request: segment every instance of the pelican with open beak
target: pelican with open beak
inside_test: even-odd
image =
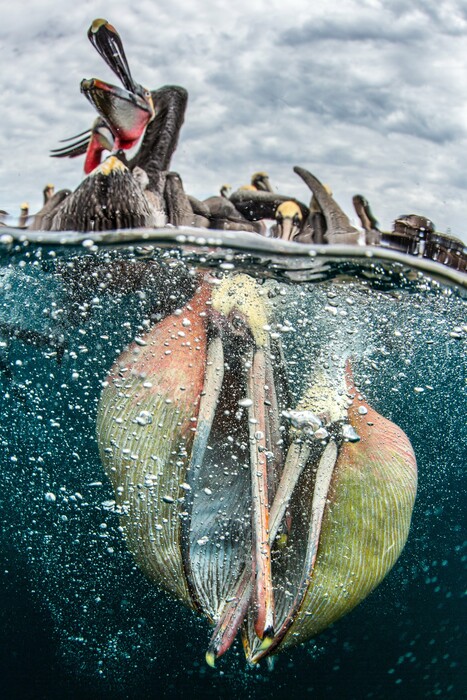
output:
[[[115,150],[132,148],[139,140],[149,122],[154,119],[155,113],[151,92],[147,89],[135,82],[131,74],[121,39],[116,29],[104,19],[95,19],[88,31],[88,37],[95,48],[122,82],[124,89],[118,88],[97,79],[85,80],[81,81],[81,90],[94,106],[102,118],[106,120],[114,136],[115,142],[114,146]]]
[[[398,427],[375,412],[355,389],[348,361],[311,378],[298,405],[292,407],[287,383],[293,380],[276,334],[266,288],[242,273],[218,279],[204,278],[190,302],[137,339],[115,362],[104,384],[97,417],[98,442],[104,467],[113,485],[127,543],[144,573],[205,617],[215,626],[205,659],[210,665],[229,648],[240,627],[247,658],[251,664],[311,637],[357,605],[381,581],[399,556],[407,537],[416,489],[416,463],[409,440]]]
[[[73,157],[86,153],[84,172],[88,174],[101,163],[103,150],[129,150],[137,144],[149,123],[154,119],[155,111],[151,92],[133,80],[120,36],[114,27],[103,19],[95,19],[88,32],[88,37],[95,48],[122,82],[124,89],[97,79],[84,79],[81,83],[81,91],[96,109],[99,115],[92,128],[64,141],[73,141],[69,145],[52,151],[52,157]]]

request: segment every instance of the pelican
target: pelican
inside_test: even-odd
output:
[[[104,151],[113,151],[115,142],[112,132],[108,126],[106,121],[101,117],[97,117],[93,123],[91,129],[70,138],[62,140],[62,142],[74,141],[66,146],[51,151],[51,157],[61,158],[66,157],[73,158],[85,154],[84,170],[85,174],[91,173],[101,162]]]
[[[44,205],[53,197],[55,189],[54,185],[50,183],[47,183],[44,188],[43,191],[43,203]]]
[[[18,227],[21,228],[26,228],[29,216],[29,203],[27,202],[23,202],[20,206],[20,214],[18,222]]]
[[[225,230],[233,230],[248,231],[263,234],[265,233],[263,229],[262,222],[251,222],[241,213],[225,194],[220,196],[213,196],[204,200],[203,203],[208,209],[208,216],[210,228]],[[225,186],[223,187],[225,193]]]
[[[291,201],[295,202],[301,210],[304,220],[308,215],[308,207],[298,200],[294,198],[279,194],[274,192],[258,190],[244,187],[237,190],[231,194],[230,201],[243,216],[250,221],[258,221],[262,219],[274,219],[276,211],[281,203]]]
[[[117,156],[111,155],[88,175],[71,195],[67,196],[55,211],[52,220],[46,218],[41,224],[53,231],[71,230],[82,231],[100,231],[155,226],[155,215],[141,187],[128,168]]]
[[[100,164],[103,150],[125,150],[130,149],[137,144],[148,124],[155,116],[154,104],[151,92],[134,81],[130,71],[120,36],[113,26],[104,19],[95,19],[88,31],[88,37],[95,48],[122,82],[125,90],[96,79],[82,80],[80,88],[83,93],[99,113],[100,119],[96,120],[91,130],[84,132],[64,141],[75,139],[74,143],[67,147],[51,151],[53,157],[74,157],[86,151],[84,172],[88,174]],[[84,137],[80,142],[75,140]]]
[[[314,242],[313,234],[313,230],[308,223],[308,219],[304,215],[303,210],[293,199],[280,203],[275,212],[275,223],[271,228],[271,234],[273,238],[280,238],[284,240],[306,243]]]
[[[28,226],[29,230],[48,230],[60,204],[71,194],[71,190],[67,189],[62,189],[53,194],[44,204],[42,208],[36,213],[31,224]]]
[[[269,176],[266,172],[260,171],[254,173],[251,178],[251,185],[254,189],[262,191],[273,192],[274,191],[270,183]]]
[[[244,274],[199,278],[196,292],[186,305],[154,326],[120,355],[108,374],[98,407],[97,433],[102,462],[114,488],[127,544],[146,575],[206,617],[214,627],[205,658],[211,666],[230,646],[241,626],[246,657],[251,664],[314,636],[364,599],[394,565],[407,537],[416,489],[416,463],[408,438],[399,428],[376,412],[355,389],[349,358],[344,358],[330,371],[324,366],[307,380],[300,402],[292,406],[288,385],[290,373],[277,334],[271,333],[275,315],[265,287]]]
[[[381,232],[378,226],[378,222],[375,218],[372,212],[369,204],[366,198],[358,194],[353,196],[353,204],[362,226],[365,231],[365,237],[367,245],[378,245],[381,240]]]
[[[91,41],[125,85],[125,91],[97,80],[83,81],[82,88],[101,114],[91,134],[61,151],[60,155],[75,156],[87,149],[88,166],[84,169],[91,171],[75,193],[57,209],[53,219],[44,219],[44,226],[52,230],[71,228],[81,231],[136,227],[160,226],[172,222],[166,212],[176,210],[175,202],[167,202],[171,195],[166,189],[166,181],[172,155],[176,148],[188,98],[187,91],[178,86],[164,86],[150,93],[134,83],[129,71],[121,41],[115,29],[103,20],[96,20],[89,31]],[[114,149],[118,146],[129,147],[132,137],[139,138],[144,133],[139,150],[131,160],[124,163],[122,154]],[[102,140],[110,132],[114,153],[99,167],[94,167],[100,160]],[[188,202],[186,223],[199,223]]]

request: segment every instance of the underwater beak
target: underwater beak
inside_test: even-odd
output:
[[[137,91],[138,86],[132,78],[128,63],[120,36],[115,28],[104,19],[96,19],[92,23],[88,31],[88,36],[89,40],[112,70],[119,78],[126,89],[133,93]]]
[[[243,578],[240,583],[244,597],[248,589],[248,599],[244,601],[245,605],[252,603],[255,633],[260,640],[271,639],[274,634],[274,600],[272,583],[269,529],[269,506],[268,485],[274,476],[270,473],[272,462],[268,463],[270,438],[280,441],[278,406],[276,396],[268,335],[264,328],[268,325],[265,307],[253,297],[257,290],[249,277],[238,275],[214,288],[207,332],[207,359],[195,438],[188,472],[195,480],[197,471],[203,463],[215,420],[219,420],[219,408],[226,405],[225,385],[231,388],[239,404],[234,408],[244,414],[240,419],[248,422],[249,466],[251,482],[251,568],[252,586]],[[242,351],[235,356],[236,371],[235,376],[242,375],[238,383],[232,376],[227,377],[232,360],[232,349],[240,344]],[[189,551],[185,550],[187,574],[194,590],[203,585],[194,580]],[[225,431],[229,434],[229,424]]]
[[[416,489],[416,464],[409,440],[399,428],[373,410],[355,390],[345,360],[305,380],[301,398],[292,411],[287,382],[287,369],[277,335],[271,332],[271,313],[264,287],[246,274],[237,274],[219,279],[205,278],[194,297],[181,309],[157,324],[120,356],[110,373],[98,409],[98,440],[103,464],[114,486],[129,548],[146,574],[215,624],[205,660],[211,666],[231,645],[240,627],[247,659],[252,664],[315,635],[362,601],[390,570],[406,542]]]

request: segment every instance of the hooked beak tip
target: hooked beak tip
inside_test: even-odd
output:
[[[205,658],[207,665],[211,667],[211,668],[215,668],[216,656],[214,652],[209,650],[206,653]]]
[[[274,639],[274,632],[272,628],[268,628],[264,633],[261,644],[258,650],[258,654],[260,652],[264,652],[268,650],[272,644]]]

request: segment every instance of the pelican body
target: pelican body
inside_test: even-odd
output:
[[[103,465],[113,485],[127,543],[145,574],[187,605],[205,616],[214,627],[205,660],[211,665],[229,648],[240,627],[247,660],[250,664],[309,639],[350,610],[372,591],[395,563],[407,539],[416,490],[416,462],[408,437],[395,425],[377,413],[354,388],[350,363],[344,361],[334,373],[321,372],[310,378],[298,404],[292,406],[288,386],[291,377],[279,340],[269,332],[273,316],[264,287],[243,273],[219,279],[203,278],[193,298],[179,311],[161,321],[122,353],[108,374],[98,408],[97,433]]]

